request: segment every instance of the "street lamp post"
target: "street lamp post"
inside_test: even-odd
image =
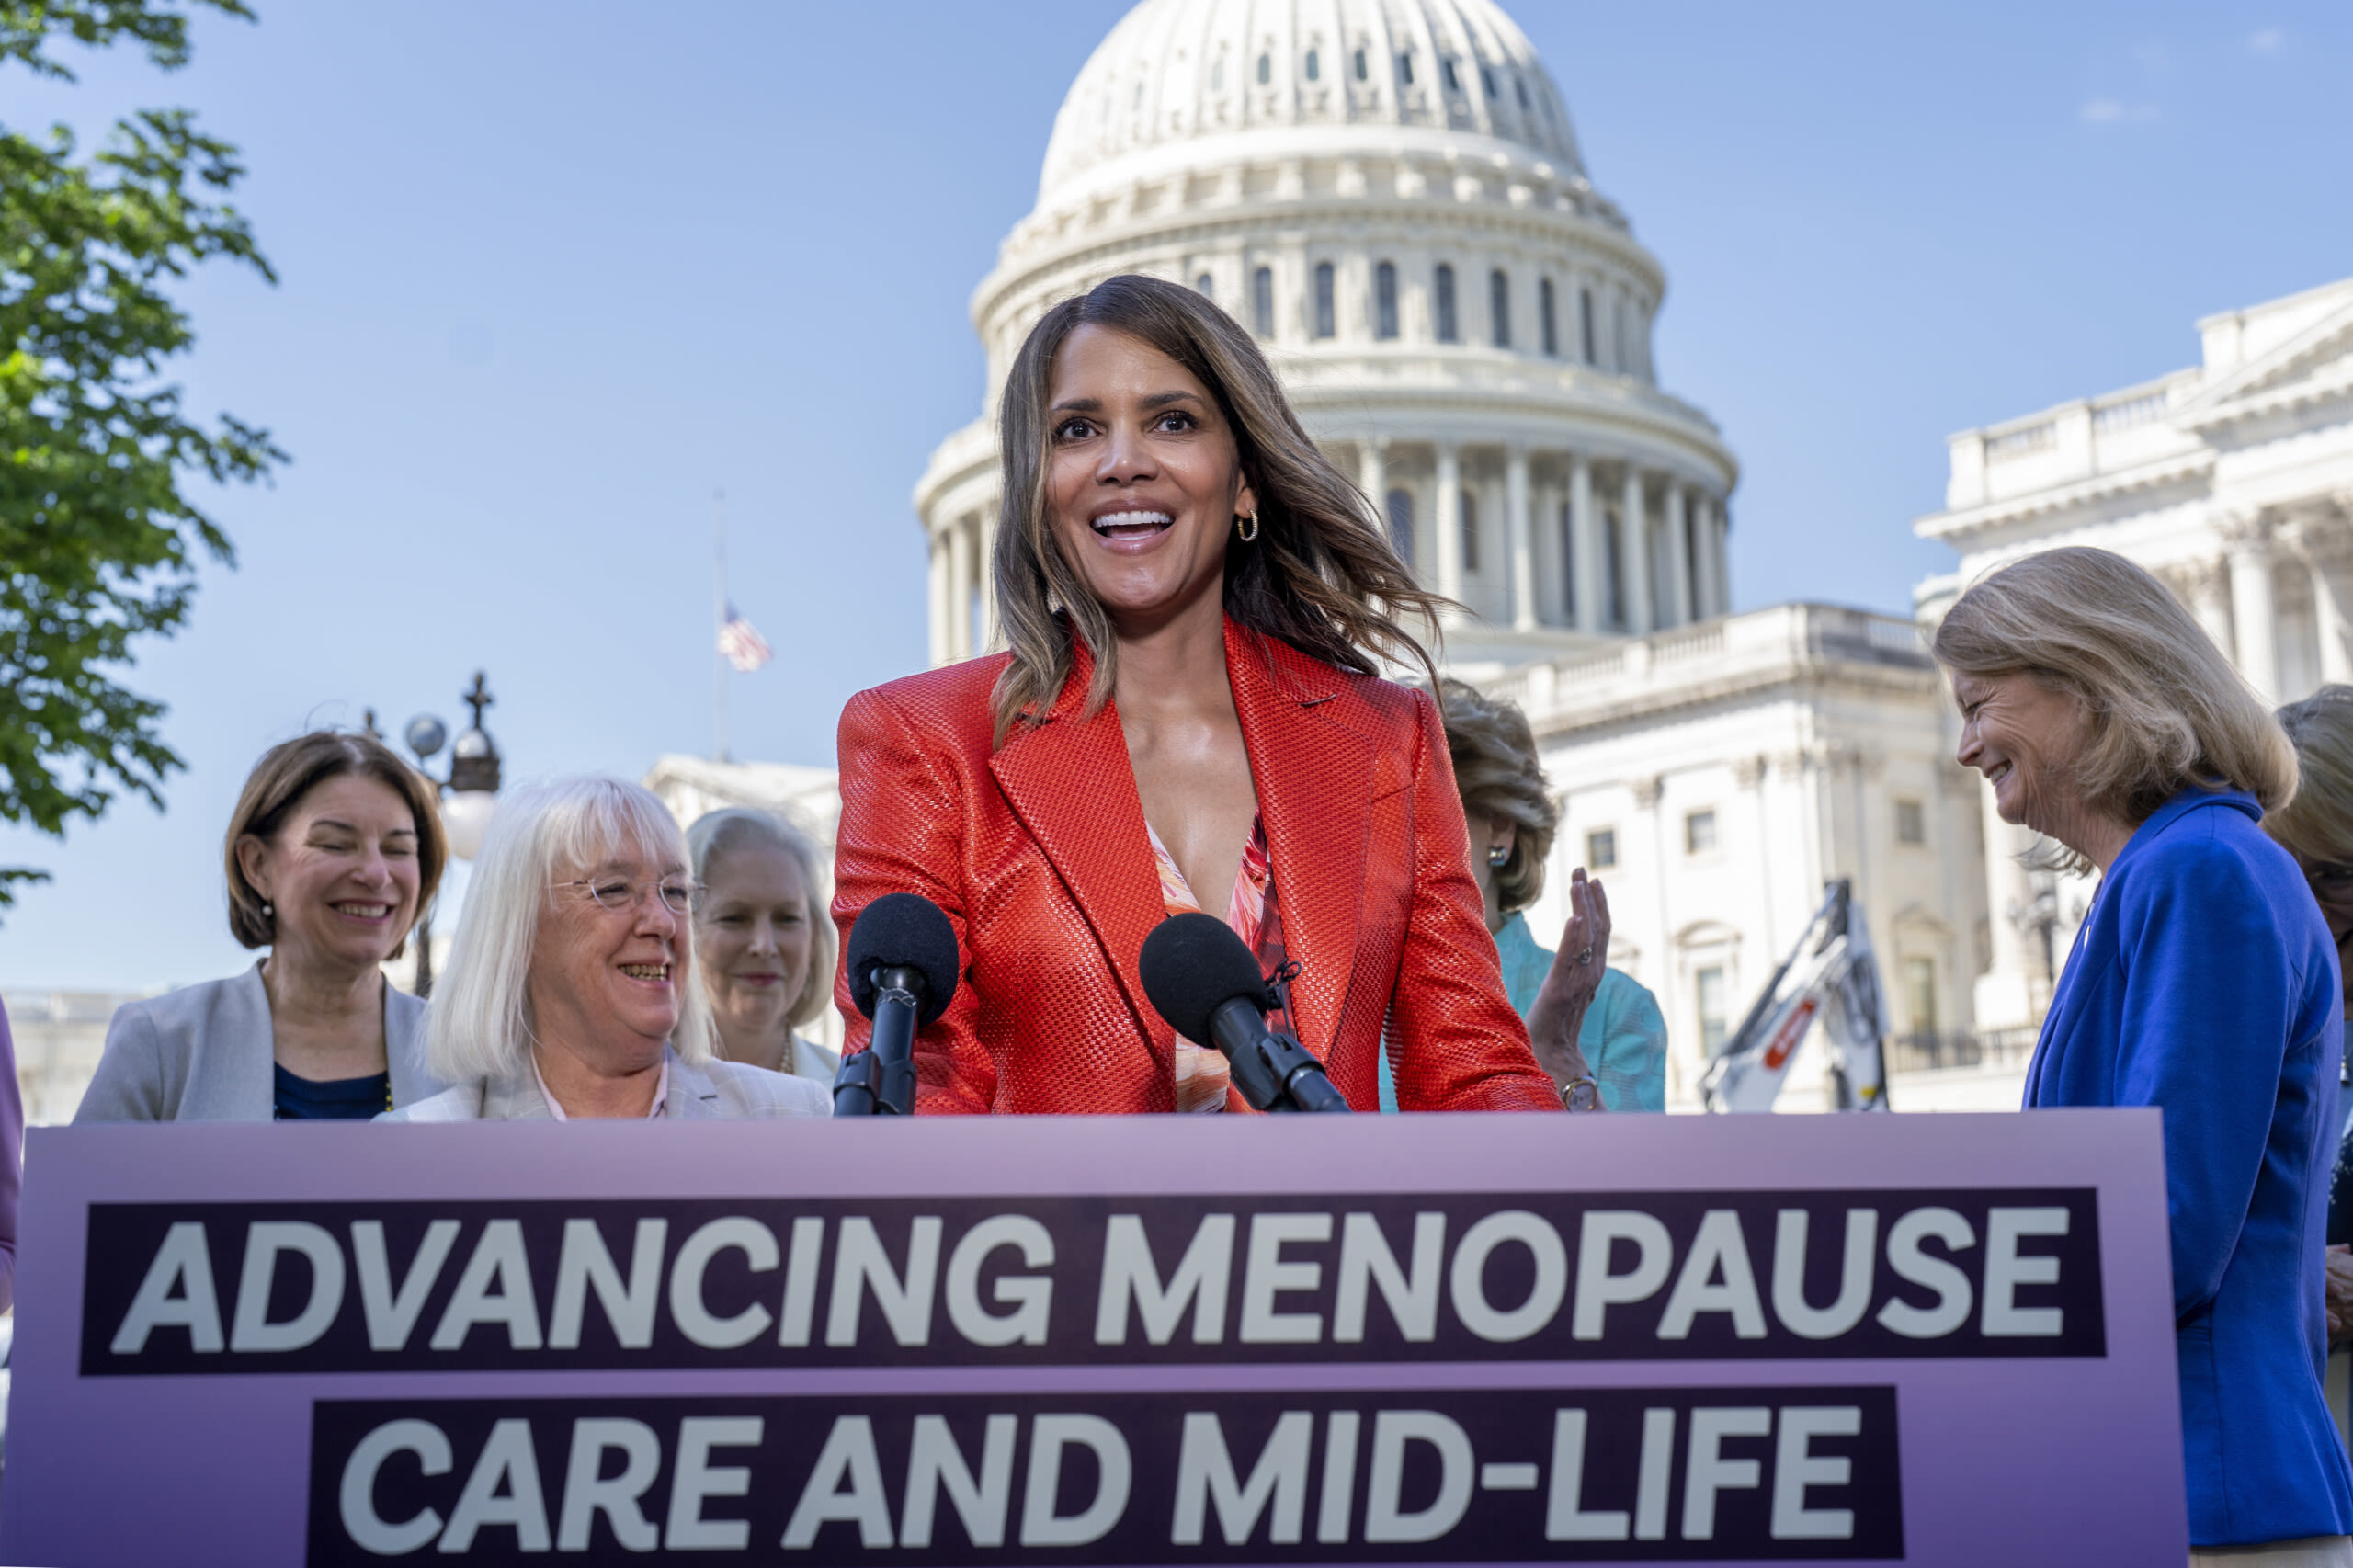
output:
[[[2026,902],[2011,901],[2005,911],[2008,919],[2020,933],[2037,937],[2043,975],[2042,1004],[2045,1007],[2055,992],[2056,973],[2056,951],[2055,934],[2062,922],[2056,876],[2047,870],[2035,870],[2030,877],[2031,898]]]
[[[472,726],[451,745],[448,777],[437,778],[426,764],[441,749],[449,733],[438,716],[420,715],[411,721],[404,732],[404,740],[417,760],[419,772],[442,798],[441,815],[451,854],[471,861],[479,851],[494,808],[501,779],[501,756],[494,743],[483,726],[483,710],[494,702],[481,671],[460,699],[473,710]],[[433,982],[429,909],[421,912],[415,932],[418,946],[415,972],[415,992],[421,997],[429,996]]]

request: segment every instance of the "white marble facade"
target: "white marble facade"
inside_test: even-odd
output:
[[[1518,668],[1484,682],[1529,711],[1562,813],[1544,897],[1529,918],[1549,947],[1564,919],[1567,874],[1580,864],[1605,881],[1614,923],[1608,961],[1653,989],[1669,1025],[1669,1105],[1691,1108],[1700,1071],[1790,950],[1833,878],[1851,878],[1881,967],[1889,1028],[1897,1038],[1890,1099],[1896,1109],[2016,1106],[2016,1068],[1987,1101],[1949,1101],[1941,1085],[1977,1051],[1960,1047],[1972,1029],[1971,987],[1984,962],[1983,848],[1972,777],[1953,764],[1940,683],[1915,622],[1833,606],[1791,603]],[[1782,1108],[1822,1108],[1821,1052],[1811,1051],[1793,1067]]]
[[[1958,572],[1922,583],[1916,594],[1924,618],[1932,620],[1968,581],[2017,556],[2061,544],[2096,545],[2123,553],[2164,577],[2256,690],[2274,704],[2304,697],[2321,683],[2353,681],[2347,622],[2353,614],[2353,278],[2200,320],[2202,363],[2146,382],[1950,437],[1947,508],[1916,521],[1917,533],[1949,543],[1961,556]],[[1976,991],[1981,1020],[1989,1028],[2037,1020],[2086,902],[2087,886],[2071,879],[2037,881],[2017,864],[2022,832],[2000,823],[1984,792],[1988,907],[1993,910],[1991,962]]]

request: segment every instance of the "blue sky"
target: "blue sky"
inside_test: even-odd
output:
[[[259,4],[260,25],[204,21],[191,68],[162,78],[133,58],[85,57],[75,89],[0,74],[0,123],[95,122],[128,105],[184,104],[244,149],[253,174],[241,195],[282,282],[212,269],[184,290],[202,341],[180,374],[192,406],[267,425],[295,459],[273,484],[215,498],[240,564],[207,570],[189,628],[143,650],[131,684],[172,705],[165,733],[188,760],[161,814],[132,801],[59,842],[0,832],[0,861],[51,869],[0,926],[0,983],[127,988],[205,980],[249,961],[224,930],[218,835],[251,759],[306,725],[460,713],[459,689],[486,666],[511,779],[595,769],[636,776],[659,754],[710,747],[710,495],[727,492],[734,599],[779,652],[768,670],[734,680],[733,749],[740,758],[828,763],[843,699],[924,659],[924,551],[907,496],[932,445],[978,411],[982,363],[965,308],[1003,233],[1027,209],[1060,96],[1123,5],[433,4]],[[1519,4],[1510,6],[1564,91],[1594,181],[1621,204],[1670,275],[1656,357],[1665,384],[1715,416],[1745,465],[1732,509],[1735,607],[1810,597],[1904,610],[1913,581],[1950,562],[1907,525],[1941,503],[1946,434],[2194,363],[2193,319],[2353,274],[2353,134],[2341,87],[2353,74],[2353,10],[2341,6]]]

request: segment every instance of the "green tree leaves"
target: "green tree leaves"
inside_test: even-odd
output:
[[[245,221],[224,199],[244,172],[232,145],[199,132],[186,110],[148,110],[118,122],[102,151],[83,160],[63,126],[37,135],[0,123],[0,820],[58,836],[74,817],[96,818],[125,790],[160,806],[162,784],[182,762],[161,740],[162,705],[119,684],[138,636],[172,633],[187,618],[199,553],[233,561],[229,540],[182,492],[183,481],[252,482],[286,459],[264,430],[225,415],[209,430],[185,416],[178,388],[162,380],[166,362],[192,345],[192,326],[165,290],[199,262],[225,256],[276,280]],[[61,36],[96,48],[133,41],[163,70],[188,60],[187,14],[158,0],[0,0],[0,62],[71,81],[47,47]],[[12,883],[46,877],[37,869],[0,867],[0,909],[12,902]],[[250,17],[239,0],[197,0],[223,14]]]

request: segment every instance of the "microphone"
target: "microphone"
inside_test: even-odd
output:
[[[1231,1060],[1233,1082],[1254,1109],[1274,1112],[1349,1112],[1351,1108],[1331,1084],[1321,1062],[1290,1036],[1269,1030],[1264,1018],[1268,985],[1248,947],[1226,924],[1205,913],[1182,913],[1154,927],[1143,945],[1139,960],[1142,982],[1153,1007],[1179,1033],[1191,1040],[1211,1042]]]
[[[953,927],[938,907],[919,894],[895,892],[872,901],[858,916],[850,935],[846,964],[854,1003],[874,1023],[868,1051],[844,1059],[834,1083],[835,1116],[913,1114],[915,1082],[912,1050],[915,1032],[937,1019],[953,997],[960,981],[959,953]]]

